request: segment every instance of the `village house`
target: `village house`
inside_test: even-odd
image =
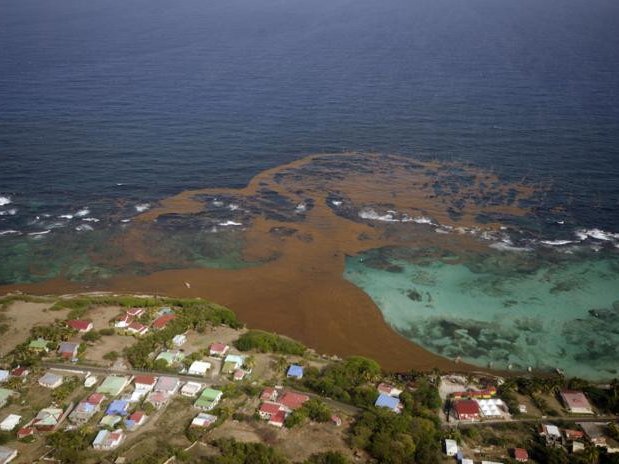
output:
[[[97,450],[101,450],[105,451],[115,449],[121,444],[125,437],[125,433],[120,429],[112,432],[105,430],[101,430],[97,435],[92,444],[93,448]]]
[[[223,394],[221,391],[210,388],[205,388],[199,397],[194,404],[194,407],[203,410],[207,411],[213,409],[219,402]]]
[[[101,406],[101,405],[105,400],[106,398],[104,394],[98,393],[91,393],[93,394],[89,395],[86,401],[91,404],[97,407],[97,408]]]
[[[273,402],[277,399],[278,393],[278,391],[273,387],[266,387],[262,392],[260,398],[261,401],[266,402]]]
[[[152,329],[159,330],[164,328],[177,316],[174,314],[165,314],[161,316],[154,320],[151,326]]]
[[[40,410],[36,417],[32,421],[30,425],[39,431],[53,431],[59,424],[63,416],[63,410],[59,408],[50,407]]]
[[[451,394],[452,399],[456,400],[461,399],[490,399],[496,396],[497,390],[495,386],[491,386],[486,389],[478,390],[471,390],[455,392]]]
[[[126,314],[134,318],[138,318],[145,314],[145,309],[143,308],[132,308],[128,310],[127,309]]]
[[[13,414],[9,414],[0,424],[0,430],[5,431],[11,431],[19,424],[21,420],[21,416],[19,415]]]
[[[232,377],[234,381],[240,381],[244,379],[247,374],[247,373],[245,370],[241,369],[236,369],[233,374],[233,377]]]
[[[92,375],[87,375],[84,381],[84,385],[86,388],[90,388],[94,386],[98,381],[97,377]]]
[[[62,357],[66,359],[73,359],[77,357],[80,344],[71,342],[60,342],[58,350],[58,354]]]
[[[100,421],[99,423],[100,427],[104,427],[108,429],[114,429],[122,420],[121,416],[115,415],[105,415]]]
[[[134,430],[140,426],[144,424],[147,418],[145,412],[141,411],[136,411],[127,417],[125,421],[125,425],[128,430]]]
[[[28,437],[34,436],[35,430],[33,427],[24,427],[19,429],[16,435],[16,436],[18,440],[22,440]]]
[[[229,350],[229,346],[223,343],[217,342],[212,344],[211,344],[209,348],[209,352],[210,356],[217,357],[222,357],[226,355]]]
[[[3,383],[9,380],[10,376],[10,372],[7,370],[0,369],[0,383]]]
[[[258,411],[259,415],[262,419],[267,420],[269,424],[281,428],[284,424],[286,416],[293,411],[302,407],[305,402],[310,398],[306,395],[290,391],[280,391],[269,387],[264,389],[260,397],[264,401],[260,406]]]
[[[33,340],[29,343],[29,350],[35,352],[48,352],[49,350],[48,346],[49,342],[48,341],[41,338],[37,338],[39,339]]]
[[[475,400],[479,406],[482,417],[487,418],[508,418],[509,414],[507,405],[499,398],[495,398],[491,399],[481,399]]]
[[[402,409],[402,406],[399,399],[385,394],[381,392],[375,402],[375,406],[378,407],[389,409],[396,413],[400,413]]]
[[[458,400],[453,403],[452,408],[453,411],[457,420],[468,421],[476,421],[480,420],[480,410],[479,405],[476,401],[472,400]]]
[[[166,405],[171,398],[171,394],[164,392],[158,391],[154,391],[149,393],[146,399],[147,402],[151,404],[157,409],[159,409]]]
[[[594,414],[593,410],[589,402],[586,397],[582,392],[576,391],[562,391],[560,394],[562,400],[565,406],[569,413],[576,414]]]
[[[456,456],[458,452],[458,446],[456,440],[449,439],[445,439],[444,442],[445,454],[448,456]]]
[[[331,418],[332,423],[336,426],[338,427],[342,425],[342,419],[337,415],[332,415]]]
[[[85,424],[87,422],[96,414],[98,410],[97,406],[87,401],[81,401],[71,413],[68,417],[69,421],[74,424],[79,425]]]
[[[156,386],[157,378],[151,375],[136,375],[133,380],[136,391],[143,391],[145,394],[152,390]]]
[[[129,327],[129,326],[133,321],[133,317],[126,313],[117,317],[114,323],[115,328],[121,329],[125,329]]]
[[[235,370],[240,369],[244,362],[245,357],[240,355],[234,355],[230,354],[225,357],[223,365],[221,371],[224,374],[232,374]]]
[[[96,390],[96,392],[108,395],[113,397],[119,395],[126,387],[130,383],[130,378],[127,376],[119,376],[111,375],[106,377],[102,383]]]
[[[288,369],[286,376],[289,378],[302,379],[303,375],[303,367],[299,365],[295,364],[292,364]]]
[[[86,333],[92,330],[93,328],[93,324],[91,321],[85,320],[68,320],[67,322],[67,326],[74,330],[78,331],[80,333]]]
[[[130,405],[127,401],[123,400],[115,400],[111,402],[106,411],[106,415],[119,415],[123,416],[127,415]]]
[[[169,395],[173,395],[178,392],[181,385],[181,381],[175,377],[165,376],[161,376],[155,385],[154,390],[156,392],[161,392],[165,393]]]
[[[174,346],[179,347],[186,343],[187,339],[187,336],[184,334],[178,334],[173,337],[172,342]]]
[[[181,395],[188,397],[194,397],[199,393],[203,386],[203,385],[197,382],[191,382],[191,381],[184,384],[180,391]]]
[[[45,388],[54,389],[62,385],[64,378],[60,375],[54,374],[50,372],[46,372],[38,381],[38,383]]]
[[[390,384],[386,383],[380,383],[377,387],[377,389],[379,393],[398,398],[399,396],[402,392],[402,390],[397,388],[394,386]]]
[[[30,372],[27,368],[23,367],[15,367],[11,372],[11,376],[14,377],[19,378],[23,378],[27,377],[30,373]]]
[[[18,453],[18,451],[14,449],[3,446],[0,446],[0,464],[6,464],[12,461],[17,457]]]
[[[215,423],[217,419],[217,416],[201,412],[193,419],[191,423],[191,427],[197,427],[204,428],[209,426]]]
[[[513,453],[514,459],[518,462],[528,462],[529,457],[528,454],[527,450],[523,448],[514,448]]]
[[[135,321],[130,323],[127,327],[127,332],[133,335],[141,336],[145,335],[148,331],[148,327],[147,326]]]
[[[583,429],[585,437],[594,445],[600,447],[606,447],[607,443],[607,439],[604,432],[606,425],[605,423],[589,422],[583,422],[577,424]]]
[[[204,361],[194,361],[188,369],[188,375],[200,376],[204,376],[211,367],[211,363]]]
[[[552,446],[560,446],[562,438],[559,428],[557,426],[549,424],[541,424],[540,426],[539,435],[545,438],[547,445]]]

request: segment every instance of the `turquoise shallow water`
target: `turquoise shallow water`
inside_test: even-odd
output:
[[[422,259],[409,251],[384,249],[348,259],[345,277],[368,293],[380,308],[386,321],[407,338],[435,353],[486,367],[524,369],[530,366],[537,370],[563,369],[567,375],[596,379],[615,378],[619,364],[619,261],[616,256],[546,256],[542,259],[534,253],[491,253],[473,258],[446,256]]]

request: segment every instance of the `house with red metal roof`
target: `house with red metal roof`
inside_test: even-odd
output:
[[[145,309],[143,308],[132,308],[126,311],[127,316],[128,315],[135,318],[139,318],[141,316],[145,313]]]
[[[62,357],[66,359],[72,359],[77,357],[78,352],[80,345],[79,343],[67,342],[61,342],[58,349],[58,354]]]
[[[594,414],[592,407],[585,395],[579,391],[562,391],[560,394],[562,400],[568,412],[575,414]]]
[[[177,316],[174,314],[165,314],[154,320],[151,326],[151,327],[156,330],[162,329],[166,327],[170,321],[171,321]]]
[[[469,421],[473,421],[480,420],[480,410],[479,406],[477,402],[473,400],[458,400],[453,403],[452,408],[455,414],[456,419],[461,420]]]
[[[118,328],[124,329],[128,327],[133,321],[133,317],[125,313],[117,317],[115,321],[115,327]]]
[[[148,331],[148,327],[138,322],[135,321],[130,323],[126,329],[129,333],[140,336],[145,335]]]
[[[209,352],[210,356],[222,357],[226,355],[229,349],[229,346],[223,343],[219,342],[214,342],[216,343],[211,344],[209,348]]]
[[[260,397],[263,402],[260,406],[258,412],[261,418],[269,421],[269,424],[279,427],[283,426],[286,416],[293,411],[302,407],[305,402],[309,400],[309,396],[299,393],[291,391],[281,392],[274,388],[268,387],[262,393]]]
[[[274,401],[277,399],[277,395],[278,393],[276,389],[272,387],[266,387],[262,392],[260,398],[261,401]]]
[[[68,320],[67,322],[67,326],[81,333],[85,333],[88,332],[93,329],[93,324],[91,321],[85,320]]]
[[[515,448],[513,451],[514,459],[519,462],[527,462],[529,458],[527,450],[523,448]]]

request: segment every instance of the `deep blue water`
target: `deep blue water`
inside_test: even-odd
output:
[[[133,1],[73,0],[0,0],[0,194],[13,202],[0,208],[0,230],[41,231],[35,216],[72,214],[87,205],[101,228],[109,215],[127,216],[138,203],[151,202],[185,189],[209,186],[241,186],[261,170],[312,152],[351,150],[377,151],[468,162],[497,171],[508,179],[534,179],[553,185],[549,195],[565,206],[574,225],[619,233],[619,4],[613,0],[227,0]]]

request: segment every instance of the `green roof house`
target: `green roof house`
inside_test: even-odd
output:
[[[130,378],[126,376],[108,376],[97,389],[96,392],[106,394],[112,396],[116,396],[129,384]]]
[[[213,409],[217,405],[221,398],[223,393],[221,391],[209,388],[205,388],[202,392],[200,396],[194,404],[196,408],[207,411]]]
[[[49,350],[48,345],[48,341],[41,338],[39,338],[35,340],[30,341],[29,348],[31,351],[40,352],[48,352]]]

